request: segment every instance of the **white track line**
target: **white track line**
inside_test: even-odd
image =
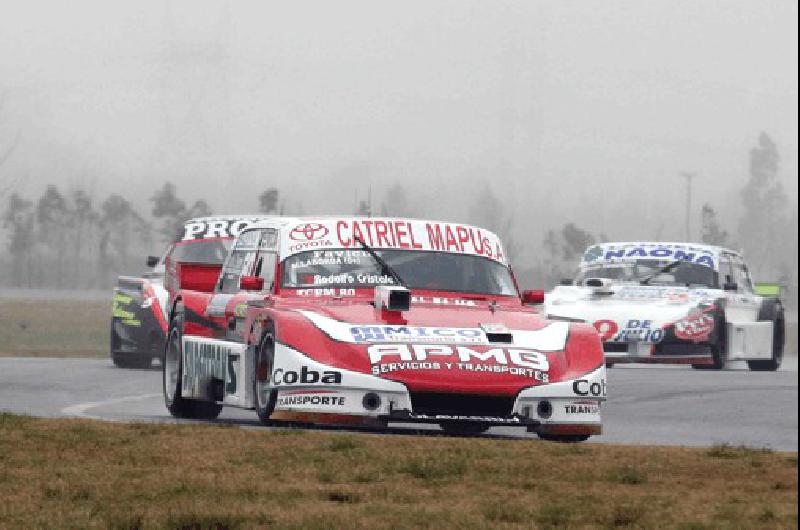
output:
[[[94,408],[113,405],[126,402],[139,401],[161,396],[163,394],[148,394],[133,396],[129,396],[102,401],[92,402],[86,402],[73,405],[64,408],[60,411],[63,416],[76,417],[101,420],[109,419],[93,415],[87,413],[88,410]]]

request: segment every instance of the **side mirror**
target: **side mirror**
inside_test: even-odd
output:
[[[146,266],[149,268],[154,268],[159,262],[160,258],[157,256],[147,256],[146,261]]]
[[[723,285],[723,290],[726,291],[738,291],[738,284],[734,282],[728,282]]]
[[[240,289],[246,291],[262,291],[264,286],[264,278],[256,276],[242,276],[239,283]]]
[[[544,290],[526,290],[522,292],[521,300],[523,304],[543,304],[545,300],[545,294]]]
[[[397,286],[377,286],[375,289],[374,299],[375,307],[382,310],[403,312],[410,310],[411,294],[409,290],[403,287]]]

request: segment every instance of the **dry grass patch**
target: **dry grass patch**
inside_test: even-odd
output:
[[[730,448],[701,449],[591,445],[573,446],[527,440],[361,435],[295,430],[246,430],[227,426],[190,425],[114,424],[75,420],[43,420],[0,413],[0,528],[353,528],[688,528],[788,528],[797,526],[797,454]]]
[[[100,357],[108,356],[110,319],[111,315],[111,294],[108,301],[64,300],[36,300],[0,299],[0,356],[61,356]]]

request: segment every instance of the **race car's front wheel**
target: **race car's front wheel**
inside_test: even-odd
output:
[[[255,356],[255,366],[253,382],[255,409],[260,421],[265,424],[269,424],[271,415],[274,410],[277,398],[277,390],[272,388],[271,379],[274,366],[275,342],[275,330],[274,325],[271,321],[266,323],[263,335]]]
[[[777,301],[770,300],[762,309],[759,316],[759,321],[771,321],[773,325],[773,345],[771,358],[767,360],[759,360],[747,361],[748,366],[751,371],[776,371],[781,366],[784,351],[785,341],[785,320],[782,307]]]
[[[172,416],[178,418],[205,419],[214,419],[220,414],[222,407],[215,403],[204,401],[186,399],[182,397],[182,377],[183,367],[182,342],[183,314],[178,311],[171,321],[162,366],[163,395],[166,407]]]
[[[449,434],[464,435],[477,435],[486,432],[490,427],[490,425],[486,423],[476,422],[443,422],[439,424],[443,431]]]
[[[711,346],[712,359],[712,363],[708,364],[692,364],[692,368],[702,370],[723,370],[727,364],[727,325],[724,317],[718,317],[715,321],[715,327],[717,334],[715,339]]]

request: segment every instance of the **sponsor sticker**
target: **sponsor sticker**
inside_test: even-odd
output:
[[[349,330],[355,343],[392,342],[436,342],[459,343],[481,343],[485,341],[484,333],[478,328],[425,327],[400,326],[377,325],[379,326],[354,326]]]
[[[255,218],[251,219],[237,218],[232,219],[222,219],[198,221],[189,222],[184,225],[182,234],[179,240],[184,241],[218,238],[233,238],[237,236],[252,224],[259,220]]]
[[[564,411],[567,415],[586,414],[599,414],[600,406],[599,402],[586,400],[587,401],[576,401],[564,404]]]
[[[477,349],[469,347],[432,344],[383,344],[370,346],[368,349],[373,375],[380,375],[400,371],[443,371],[478,372],[509,375],[529,378],[544,383],[549,382],[549,360],[545,354],[536,350],[515,348],[483,348]]]
[[[708,341],[715,329],[715,320],[712,314],[706,313],[702,313],[688,316],[676,322],[674,326],[674,330],[676,338],[689,341],[698,342]]]
[[[577,396],[606,397],[607,393],[605,378],[599,381],[591,381],[584,379],[580,379],[573,382],[573,391]]]
[[[316,241],[325,238],[329,233],[328,228],[319,223],[304,223],[306,224],[299,225],[295,227],[290,231],[289,236],[293,241]]]
[[[282,368],[276,368],[272,375],[272,385],[277,386],[306,385],[316,384],[329,385],[337,385],[342,383],[342,373],[334,370],[317,371],[306,366],[302,366],[299,372],[292,370],[286,370]]]
[[[497,236],[486,230],[467,225],[394,219],[340,219],[331,221],[308,222],[294,227],[289,231],[284,253],[292,254],[304,251],[331,248],[361,250],[360,240],[375,249],[400,249],[421,250],[475,255],[485,257],[502,263],[506,262],[504,251]]]
[[[674,261],[681,260],[716,269],[716,254],[707,248],[698,247],[690,245],[660,244],[645,244],[615,245],[611,244],[602,246],[593,246],[584,254],[584,263],[596,262],[600,260],[607,261],[623,260],[652,259]]]
[[[653,321],[645,319],[631,319],[626,322],[622,330],[616,322],[609,320],[599,320],[594,323],[594,327],[599,333],[603,342],[637,342],[658,343],[662,341],[664,337],[664,330],[659,327],[653,327]]]
[[[341,407],[345,406],[345,396],[335,395],[337,394],[324,393],[320,391],[311,391],[307,392],[283,392],[278,395],[277,402],[277,406],[311,406],[334,407]]]

